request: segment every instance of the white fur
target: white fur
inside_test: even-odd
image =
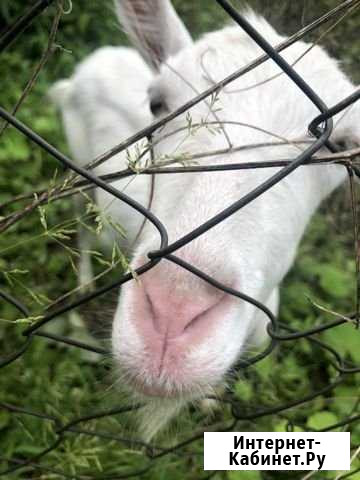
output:
[[[219,281],[243,292],[266,304],[276,315],[278,302],[278,286],[293,263],[299,241],[312,215],[322,200],[344,181],[346,174],[345,167],[335,165],[302,167],[228,219],[175,253],[179,257],[214,277]],[[146,412],[141,419],[145,438],[150,438],[185,404],[213,391],[239,357],[251,346],[263,340],[266,317],[253,306],[241,300],[231,302],[210,334],[183,353],[176,381],[162,372],[158,379],[150,375],[151,352],[137,326],[136,309],[140,298],[146,294],[146,282],[129,282],[123,287],[113,325],[113,352],[120,369],[129,378],[130,389],[139,377],[144,385],[177,392],[174,398],[149,398]],[[171,136],[156,146],[156,156],[199,152],[228,148],[229,140],[235,146],[278,140],[263,130],[290,141],[287,145],[252,149],[211,158],[212,163],[229,163],[295,158],[307,145],[292,145],[291,141],[299,140],[308,141],[307,126],[319,112],[285,74],[251,89],[243,90],[272,77],[281,71],[273,62],[269,61],[237,80],[221,92],[215,105],[217,117],[224,121],[244,122],[260,128],[264,131],[243,126],[224,124],[225,131],[214,135],[203,127],[192,137],[185,131]],[[192,45],[173,9],[167,17],[164,12],[172,7],[168,1],[159,2],[156,15],[149,9],[136,17],[136,8],[141,2],[134,0],[117,0],[120,21],[152,69],[157,67],[159,50],[163,53],[157,77],[151,82],[150,93],[165,99],[167,108],[172,111],[194,96],[194,91],[202,91],[209,87],[209,82],[220,80],[262,54],[261,50],[238,26],[231,26],[205,36]],[[171,243],[198,226],[252,190],[278,170],[278,168],[227,172],[169,175],[157,176],[152,210],[166,226]],[[296,71],[303,77],[330,107],[354,91],[354,86],[342,72],[337,63],[320,46],[315,46],[295,66]],[[99,94],[97,115],[82,119],[94,133],[88,138],[85,134],[85,143],[96,141],[98,149],[89,153],[91,157],[112,146],[122,139],[129,123],[125,113],[117,130],[122,132],[113,136],[112,116],[107,117],[102,98],[117,99],[110,77],[107,86],[94,84],[93,95]],[[149,275],[162,285],[165,293],[180,292],[185,295],[206,295],[203,281],[164,259]],[[335,142],[360,143],[360,105],[354,105],[346,114],[335,117],[335,128],[331,138]],[[154,228],[148,222],[141,242],[134,253],[133,264],[136,268],[146,260],[147,252],[159,248],[159,238]],[[264,19],[248,12],[248,20],[273,46],[283,40]],[[215,120],[207,102],[202,102],[190,110],[193,123]],[[294,63],[310,45],[298,42],[281,53],[289,63]],[[142,182],[134,183],[130,194],[143,203],[148,191]],[[159,137],[187,124],[184,115],[167,124]],[[81,98],[87,90],[87,84],[83,82],[78,94],[69,104],[84,108]],[[128,208],[119,205],[114,213],[122,220],[128,220]],[[132,110],[132,95],[125,94],[124,100]],[[165,14],[168,22],[163,30],[158,26]],[[106,77],[107,73],[99,67],[98,74]],[[176,51],[167,49],[166,45],[176,45]],[[150,31],[151,42],[143,42]],[[143,317],[142,323],[154,321]],[[210,163],[208,157],[199,163]],[[64,115],[65,125],[71,121]],[[67,133],[71,144],[71,128]],[[186,383],[186,374],[192,380]],[[97,128],[99,122],[105,129]]]
[[[136,51],[125,47],[103,47],[85,59],[78,67],[70,79],[57,81],[50,91],[50,98],[61,110],[66,135],[72,155],[80,165],[84,165],[146,126],[152,119],[147,100],[147,90],[153,75]],[[141,215],[114,198],[103,190],[97,189],[95,195],[96,202],[104,217],[109,216],[126,230],[126,239],[119,239],[123,247],[130,247],[140,229],[143,219]],[[140,203],[147,204],[150,187],[149,177],[138,176],[130,181],[126,178],[112,183],[115,187],[131,196],[135,196]],[[89,251],[91,247],[91,237],[84,229],[79,236],[79,247],[81,251],[79,270],[80,285],[90,284],[93,276]],[[128,167],[126,152],[121,152],[94,170],[99,176],[112,173]],[[108,248],[112,247],[114,239],[119,236],[109,226],[102,234],[101,240]],[[81,196],[77,200],[79,214],[84,214],[85,200]],[[136,158],[136,144],[129,149],[130,158]]]

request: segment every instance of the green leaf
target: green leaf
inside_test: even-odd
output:
[[[31,456],[39,454],[43,449],[41,446],[32,444],[29,442],[25,443],[18,447],[16,451],[17,455]]]
[[[10,413],[4,410],[3,410],[1,411],[0,412],[0,430],[7,426],[9,424],[11,419],[10,414]]]
[[[349,386],[339,385],[334,391],[335,395],[332,402],[333,409],[340,415],[347,415],[351,412],[359,397],[359,393],[354,388]]]
[[[239,380],[235,385],[234,392],[236,396],[238,399],[243,401],[248,402],[250,401],[253,395],[253,391],[252,386],[251,384],[245,381]]]
[[[307,427],[313,430],[320,430],[338,422],[338,418],[337,417],[334,413],[328,411],[324,411],[322,412],[317,412],[312,415],[308,418],[307,425]]]
[[[349,275],[349,273],[344,271],[337,267],[332,265],[322,265],[321,269],[319,269],[320,284],[323,290],[327,293],[333,297],[338,298],[342,298],[346,297],[352,293],[354,282],[353,277]]]
[[[275,426],[274,431],[279,432],[285,432],[289,431],[287,429],[288,421],[284,419],[285,420],[282,420],[278,423]],[[301,427],[297,426],[295,426],[293,430],[295,432],[300,432],[304,431]]]
[[[256,370],[263,379],[267,379],[272,376],[272,375],[276,370],[276,363],[274,359],[273,355],[269,355],[257,363],[256,364],[255,366]]]
[[[7,134],[3,139],[3,144],[0,150],[0,160],[8,161],[15,160],[21,161],[28,160],[30,155],[30,149],[29,145],[26,140],[26,139],[15,133],[11,132],[11,134]]]
[[[259,471],[230,471],[226,473],[229,480],[261,480],[261,475]]]
[[[46,217],[46,212],[45,208],[40,205],[38,208],[38,209],[40,216],[40,220],[41,224],[46,232],[48,229]]]
[[[360,361],[360,330],[356,329],[354,325],[350,324],[346,324],[341,326],[327,330],[323,335],[324,340],[337,350],[342,356],[348,354],[354,362],[359,363]]]
[[[354,472],[354,475],[349,476],[349,479],[354,480],[360,480],[360,472],[356,472],[355,474]],[[343,472],[346,473],[350,473],[348,472]]]

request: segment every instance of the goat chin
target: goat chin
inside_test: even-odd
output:
[[[167,398],[154,397],[152,398],[147,398],[145,406],[140,409],[137,414],[137,424],[139,433],[142,440],[147,443],[151,441],[158,434],[163,431],[168,427],[172,420],[176,418],[182,411],[186,416],[186,410],[191,403],[195,404],[199,410],[208,416],[211,415],[219,409],[221,404],[217,399],[225,390],[225,384],[223,384],[212,390],[215,394],[214,398],[210,398],[206,397],[197,399],[192,401],[185,397]]]
[[[146,405],[139,410],[137,420],[139,433],[144,442],[149,442],[173,420],[187,404],[187,400],[179,398],[163,398],[155,397],[151,399],[148,399]]]

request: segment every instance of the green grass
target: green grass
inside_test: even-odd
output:
[[[110,360],[88,352],[35,337],[25,354],[0,371],[0,402],[16,405],[58,419],[61,425],[87,414],[127,405],[129,401],[112,387],[114,380],[108,368]],[[354,311],[355,285],[355,270],[349,197],[344,191],[337,194],[314,218],[300,249],[296,263],[282,287],[281,322],[300,330],[331,320],[335,317],[315,305],[344,314]],[[62,200],[36,210],[0,236],[0,285],[26,304],[34,318],[42,314],[45,307],[76,286],[74,216],[71,200]],[[61,150],[67,151],[55,112],[45,99],[46,91],[53,80],[69,75],[77,62],[100,45],[123,43],[124,39],[111,14],[110,2],[104,9],[103,2],[73,1],[73,13],[63,17],[57,39],[58,48],[39,77],[34,89],[21,108],[18,117]],[[270,356],[242,373],[234,383],[233,393],[240,411],[271,407],[300,398],[328,383],[336,374],[327,352],[307,340],[285,343]],[[102,479],[107,475],[142,470],[150,463],[142,447],[113,440],[66,432],[61,444],[41,461],[42,465],[73,475],[92,474]],[[337,389],[296,408],[250,421],[238,421],[238,431],[283,431],[291,426],[297,430],[321,429],[359,412],[359,383],[357,375],[348,375]],[[34,146],[10,127],[0,139],[0,203],[26,192],[48,187],[51,180],[65,172],[50,156]],[[46,44],[54,11],[51,7],[1,56],[1,79],[0,104],[9,110],[16,103]],[[56,440],[59,426],[56,422],[22,414],[14,414],[3,408],[0,412],[0,457],[24,459],[38,454]],[[48,326],[51,333],[75,338],[97,346],[101,342],[87,332],[104,328],[107,339],[116,296],[114,292],[102,300],[96,300],[78,312],[61,316]],[[142,478],[153,480],[202,479],[202,440],[151,462],[151,468]],[[338,3],[334,0],[315,2],[268,2],[259,0],[253,4],[280,25],[286,17],[286,31],[295,31],[303,18],[308,21]],[[230,409],[226,405],[212,417],[200,410],[184,414],[157,442],[166,446],[179,442],[213,423],[220,429],[232,419]],[[360,52],[359,43],[354,41],[360,24],[359,17],[354,15],[339,26],[323,43],[342,59],[345,67],[357,81],[356,61]],[[226,18],[216,5],[207,1],[185,2],[175,2],[190,28],[196,35],[215,27]],[[6,302],[0,302],[0,357],[4,359],[24,343],[22,315]],[[359,334],[349,325],[323,332],[319,337],[352,362],[360,363]],[[78,427],[94,432],[103,432],[136,440],[134,414],[126,413],[80,423]],[[300,478],[285,472],[224,472],[217,477],[229,480],[276,480]],[[23,10],[23,1],[6,0],[0,4],[0,27],[13,19]],[[47,471],[39,471],[28,468],[3,478],[62,479],[61,475]],[[360,429],[359,423],[352,425],[352,445],[360,445]],[[96,268],[99,273],[112,258],[98,257]],[[335,472],[315,474],[314,479],[335,478]],[[5,208],[1,215],[13,213],[20,205]],[[354,460],[353,469],[360,467],[360,460]],[[1,470],[12,465],[0,462]],[[350,479],[360,480],[357,472]],[[112,279],[120,275],[119,271],[112,274]]]

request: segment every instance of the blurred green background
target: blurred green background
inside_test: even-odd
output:
[[[281,320],[300,330],[334,318],[315,307],[310,300],[332,310],[346,314],[354,310],[355,286],[355,267],[349,189],[345,187],[328,200],[314,219],[301,246],[296,265],[286,279],[282,292]],[[98,361],[98,357],[38,338],[19,360],[0,371],[0,401],[22,406],[67,420],[110,405],[126,403],[111,387],[113,381],[106,368],[106,362]],[[0,236],[0,286],[24,301],[35,318],[53,301],[76,286],[74,242],[76,225],[71,200],[64,200],[35,211]],[[49,86],[56,80],[70,75],[78,62],[101,45],[122,45],[127,42],[116,22],[111,1],[73,0],[71,13],[62,16],[55,50],[40,75],[33,90],[20,109],[18,117],[61,150],[67,151],[58,116],[46,97]],[[284,344],[277,352],[250,369],[235,383],[235,393],[241,407],[277,405],[302,396],[324,385],[335,376],[328,353],[302,340],[290,345]],[[42,464],[73,474],[120,474],[146,466],[146,458],[139,450],[108,440],[68,434],[61,446],[46,456]],[[0,204],[26,192],[48,187],[50,180],[63,174],[63,169],[48,155],[33,145],[12,128],[8,128],[0,138]],[[240,422],[237,430],[262,431],[284,430],[290,425],[299,430],[321,429],[359,411],[359,385],[357,376],[349,376],[337,389],[298,408],[251,422]],[[56,10],[54,6],[49,8],[0,56],[1,80],[0,105],[9,110],[15,105],[46,47],[53,17]],[[38,453],[55,439],[54,424],[23,415],[12,415],[0,407],[0,469],[5,469],[8,464],[1,458],[13,456],[22,459]],[[309,1],[249,1],[250,6],[263,14],[284,33],[290,34],[340,3],[335,0]],[[347,17],[320,41],[340,62],[355,82],[359,82],[360,17],[358,10]],[[106,338],[116,297],[114,292],[103,300],[93,302],[81,311],[59,318],[52,327],[53,332],[72,336],[90,343],[97,341],[88,334],[83,322],[90,323],[93,330],[103,330]],[[183,448],[183,456],[175,454],[157,460],[143,479],[199,479],[202,475],[201,441]],[[228,20],[213,0],[175,0],[174,4],[194,36],[218,27]],[[5,357],[21,345],[23,325],[17,311],[4,301],[0,303],[0,333],[1,357]],[[353,362],[360,363],[359,334],[348,325],[324,332],[320,337]],[[180,427],[171,429],[171,443],[189,436],[199,423],[203,425],[231,418],[227,409],[211,418],[200,412],[184,415],[179,421]],[[224,472],[215,477],[230,480],[301,479],[301,474],[265,472]],[[86,423],[88,429],[116,433],[132,430],[132,417],[120,416]],[[33,2],[21,0],[2,0],[0,4],[0,31],[11,23]],[[29,468],[5,478],[61,479],[61,475]],[[360,428],[356,423],[352,428],[353,446],[360,444]],[[1,217],[15,212],[21,203],[0,210]],[[314,479],[335,478],[335,472],[322,472],[314,475]],[[111,260],[101,257],[96,263],[99,270]],[[360,468],[360,462],[354,459],[353,470]],[[314,40],[320,36],[318,32],[307,38]],[[348,478],[360,480],[360,472]],[[40,218],[46,218],[47,230]],[[320,28],[323,33],[331,23]]]

